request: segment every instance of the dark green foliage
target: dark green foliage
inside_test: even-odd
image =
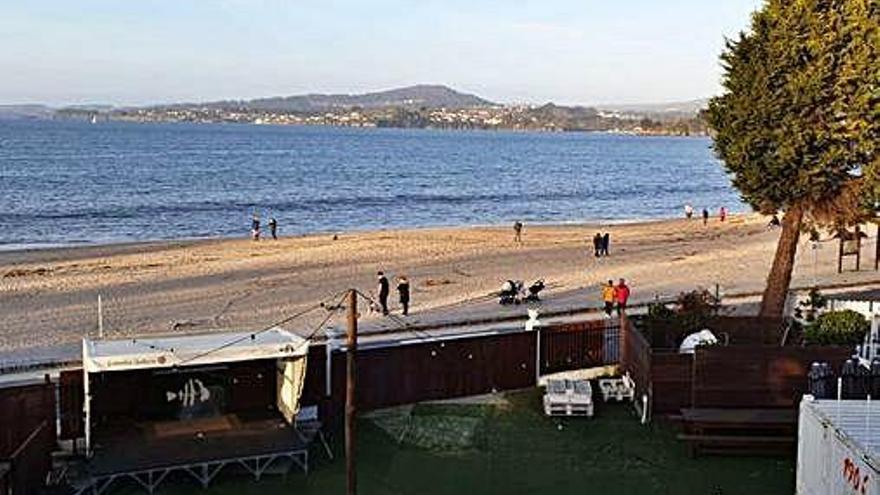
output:
[[[825,308],[827,304],[827,298],[821,294],[817,288],[814,287],[809,290],[807,301],[801,301],[794,310],[794,317],[809,323],[815,321],[818,311]]]
[[[819,345],[842,345],[853,346],[861,344],[870,328],[870,324],[864,316],[857,312],[850,310],[827,312],[818,317],[815,322],[808,326],[804,333],[805,343]]]
[[[817,225],[851,224],[874,213],[880,198],[880,91],[880,3],[876,0],[766,0],[762,8],[752,16],[751,30],[728,42],[722,57],[724,94],[712,99],[705,116],[714,132],[714,147],[742,198],[758,211],[768,214],[784,211],[780,239],[761,305],[761,316],[782,316],[801,229]]]
[[[855,176],[863,175],[877,183],[880,134],[880,2],[873,0],[768,0],[760,11],[753,15],[751,31],[729,41],[721,58],[724,71],[724,93],[710,102],[707,118],[715,133],[715,147],[743,198],[758,211],[770,213],[800,205],[811,219],[829,222],[827,206],[836,202]],[[867,187],[863,197],[871,196]]]
[[[709,291],[704,289],[680,293],[672,309],[659,302],[649,305],[647,314],[642,320],[646,329],[667,328],[673,328],[681,331],[685,335],[705,328],[712,318],[717,316],[720,306],[720,301]]]

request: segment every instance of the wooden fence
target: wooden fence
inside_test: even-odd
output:
[[[595,320],[541,328],[541,373],[545,374],[574,369],[595,367],[610,364],[616,364],[619,360],[619,325],[617,320]]]
[[[366,348],[358,351],[358,409],[368,410],[429,400],[444,399],[531,387],[536,385],[536,366],[539,359],[542,374],[617,363],[619,351],[619,325],[603,321],[542,327],[540,356],[536,354],[537,336],[535,332],[516,332],[468,337],[426,338],[421,342]],[[321,404],[326,419],[340,415],[345,404],[345,351],[333,351],[331,359],[330,395],[327,394],[326,345],[314,345],[310,347],[309,362],[303,396],[303,404]]]
[[[51,468],[51,453],[56,443],[55,430],[55,386],[47,381],[43,383],[6,388],[0,394],[0,465],[5,472],[0,478],[0,495],[33,493],[33,487],[40,485]]]
[[[801,346],[782,347],[774,346],[740,346],[718,347],[712,346],[697,349],[693,360],[692,407],[729,407],[733,408],[768,407],[796,407],[802,395],[808,391],[807,371],[813,361],[828,361],[835,370],[839,370],[842,364],[851,354],[851,350],[845,347]]]
[[[44,420],[34,428],[17,448],[4,458],[0,458],[0,462],[4,467],[6,472],[0,481],[0,495],[13,495],[34,493],[34,487],[41,487],[52,468],[51,452],[55,450],[56,446],[55,423],[48,420]]]
[[[788,342],[794,341],[794,335],[786,335],[786,326],[782,319],[776,318],[719,316],[711,319],[701,326],[710,329],[724,345],[772,345],[779,346],[785,335]],[[645,331],[647,338],[653,349],[677,351],[687,332],[683,331],[680,325],[674,324],[653,323],[650,329]]]
[[[631,320],[625,318],[620,329],[620,342],[621,346],[620,361],[621,372],[629,373],[636,385],[636,396],[641,397],[647,395],[649,400],[652,396],[651,381],[652,350],[649,342],[641,332],[636,329]]]
[[[382,345],[364,346],[358,352],[358,408],[368,410],[428,400],[443,399],[530,387],[536,384],[536,366],[540,360],[541,374],[617,363],[620,354],[619,327],[614,319],[541,327],[541,356],[536,353],[537,333],[521,331],[475,336],[426,336],[418,341],[403,343],[392,341]],[[115,415],[146,415],[153,385],[150,371],[136,370],[98,379],[93,384],[93,420],[98,423]],[[343,410],[345,393],[345,351],[335,350],[331,353],[329,395],[327,388],[327,344],[314,344],[310,346],[302,404],[318,404],[325,420],[338,417]],[[229,406],[231,410],[265,409],[266,405],[274,403],[274,362],[231,363],[225,373],[229,375],[230,389]],[[82,369],[62,372],[59,382],[60,439],[77,439],[83,432]]]
[[[651,346],[647,337],[630,321],[626,321],[621,331],[621,369],[633,376],[639,397],[648,395],[650,411],[654,414],[679,414],[681,409],[696,407],[748,408],[794,407],[808,389],[807,372],[813,361],[828,361],[836,370],[851,353],[850,349],[841,347],[778,346],[785,329],[779,321],[755,318],[719,318],[712,326],[714,332],[725,332],[729,345],[699,347],[694,354],[681,354],[669,347],[674,340],[672,330],[656,329],[648,333],[656,344]]]
[[[659,414],[678,413],[680,409],[690,405],[692,391],[691,386],[693,355],[666,351],[653,352],[651,357],[652,405],[652,411]]]

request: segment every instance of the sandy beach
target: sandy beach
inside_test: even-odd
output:
[[[393,276],[407,274],[413,287],[412,315],[406,319],[416,324],[426,314],[490,313],[499,310],[492,297],[505,279],[546,279],[545,304],[549,307],[568,305],[599,306],[599,282],[625,277],[633,289],[633,302],[673,296],[683,290],[719,283],[725,295],[761,291],[772,257],[779,230],[767,230],[767,219],[758,215],[737,215],[722,223],[713,218],[707,227],[698,220],[673,220],[605,226],[579,225],[524,226],[524,244],[515,244],[511,227],[438,228],[341,234],[335,241],[330,234],[254,242],[247,239],[166,242],[0,252],[0,350],[74,343],[97,328],[96,298],[102,294],[106,335],[117,336],[228,328],[257,330],[353,286],[373,293],[377,269]],[[863,248],[862,272],[836,273],[836,240],[823,243],[816,256],[803,239],[792,285],[836,285],[879,282],[880,273],[873,271],[874,231]],[[591,238],[599,230],[611,233],[611,256],[597,259],[593,256]],[[315,312],[291,326],[305,333],[322,315]],[[365,321],[378,318],[365,313]]]

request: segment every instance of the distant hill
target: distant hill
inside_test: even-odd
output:
[[[370,109],[388,107],[417,108],[465,108],[483,106],[494,106],[494,103],[472,94],[463,93],[442,85],[416,85],[397,89],[361,94],[312,94],[282,97],[263,98],[250,100],[240,100],[222,101],[199,104],[190,104],[172,105],[176,107],[190,107],[194,106],[223,109],[241,109],[265,111],[294,112],[310,113],[338,109],[358,107]]]
[[[0,119],[39,119],[50,118],[54,115],[54,110],[48,106],[37,104],[14,104],[12,105],[0,105]]]

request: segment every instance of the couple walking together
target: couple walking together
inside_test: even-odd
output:
[[[387,316],[389,314],[388,303],[388,298],[390,294],[390,285],[389,281],[382,271],[377,272],[378,280],[378,297],[382,313]],[[410,300],[410,287],[408,279],[404,276],[398,277],[397,290],[399,294],[399,299],[402,309],[402,315],[407,316],[408,312]]]
[[[606,315],[610,317],[616,305],[618,316],[625,311],[628,299],[631,293],[630,288],[626,285],[625,280],[621,277],[616,287],[611,279],[602,287],[602,296],[604,304],[604,310]]]
[[[593,244],[595,257],[605,256],[609,256],[610,238],[610,234],[606,232],[604,235],[598,232],[597,232],[593,239]]]

